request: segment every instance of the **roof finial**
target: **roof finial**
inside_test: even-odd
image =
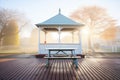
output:
[[[59,7],[59,14],[61,14],[61,9]]]

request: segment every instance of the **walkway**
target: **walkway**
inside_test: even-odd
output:
[[[49,68],[46,68],[45,65],[46,60],[45,59],[27,58],[20,58],[14,59],[10,58],[10,59],[5,58],[1,58],[0,61],[0,80],[120,80],[120,75],[119,77],[120,71],[120,59],[115,59],[97,58],[91,58],[79,59],[79,67],[80,68],[76,69],[72,66],[72,64],[70,60],[51,60],[51,64]]]

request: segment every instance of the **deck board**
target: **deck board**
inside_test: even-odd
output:
[[[0,63],[0,80],[120,80],[120,75],[119,77],[120,71],[120,59],[104,59],[92,58],[78,59],[79,64],[78,65],[78,69],[75,69],[73,65],[72,64],[70,59],[60,60],[50,60],[50,67],[46,68],[46,59],[42,59],[30,58],[28,59],[24,58],[22,59],[18,59],[9,61],[1,62]]]

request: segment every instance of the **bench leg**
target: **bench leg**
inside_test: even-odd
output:
[[[78,59],[75,59],[75,68],[78,68]]]
[[[76,64],[75,63],[75,60],[73,59],[72,65]]]
[[[73,62],[73,63],[75,66],[75,68],[78,68],[78,59],[74,59]]]
[[[47,59],[46,64],[47,69],[48,68],[50,63],[49,64],[49,59]]]

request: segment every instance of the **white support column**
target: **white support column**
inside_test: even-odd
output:
[[[82,39],[80,30],[78,31],[79,37],[79,43],[81,51],[80,52],[82,55],[82,46],[81,39]]]
[[[62,29],[59,25],[58,30],[59,38],[58,39],[58,43],[61,43],[61,29]]]
[[[45,35],[45,40],[44,44],[48,43],[47,42],[47,31],[44,31]]]
[[[38,38],[38,52],[40,55],[40,29],[41,31],[40,26],[39,27]]]
[[[74,32],[72,30],[72,43],[74,43]]]

